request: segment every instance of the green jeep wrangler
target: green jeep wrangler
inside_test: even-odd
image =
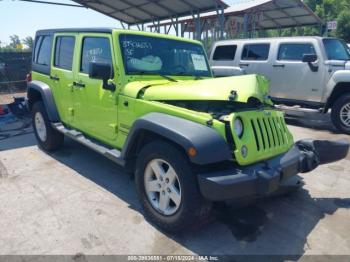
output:
[[[204,49],[200,42],[165,35],[123,30],[98,28],[100,29],[58,29],[37,31],[32,62],[32,79],[28,83],[28,107],[31,111],[35,133],[39,145],[43,150],[52,151],[61,148],[65,136],[70,137],[125,167],[127,172],[134,175],[138,194],[145,216],[161,228],[170,231],[177,231],[193,225],[207,215],[213,202],[263,197],[296,187],[300,184],[297,174],[311,171],[319,165],[342,159],[347,155],[349,144],[344,141],[333,142],[305,140],[295,143],[284,121],[283,113],[275,109],[268,95],[268,82],[264,77],[255,75],[220,78],[213,78]]]

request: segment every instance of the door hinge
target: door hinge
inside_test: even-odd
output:
[[[109,127],[111,127],[114,133],[118,133],[118,124],[114,123],[115,124],[109,124]]]

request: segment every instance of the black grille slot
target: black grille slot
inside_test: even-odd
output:
[[[262,152],[266,152],[274,149],[275,148],[283,147],[285,144],[289,142],[288,131],[283,117],[277,116],[272,116],[265,114],[259,117],[250,119],[256,145],[257,151]]]
[[[277,138],[275,138],[276,136],[275,130],[273,129],[273,125],[271,124],[271,120],[269,117],[268,120],[267,120],[269,124],[272,134],[274,146],[275,148],[277,145]]]
[[[284,132],[282,128],[282,125],[279,118],[277,116],[276,118],[277,126],[278,126],[282,141],[283,145],[285,143]]]
[[[263,148],[266,149],[266,145],[263,131],[260,121],[260,119],[257,119],[258,126],[260,131],[260,133],[263,143]]]
[[[263,125],[267,135],[268,142],[269,148],[271,148],[270,133],[267,127],[267,125],[264,117],[262,120]]]
[[[280,136],[277,125],[276,126],[275,119],[273,118],[271,118],[271,120],[275,130],[278,143],[279,146],[281,146]]]
[[[258,152],[259,150],[260,152],[260,147],[257,134],[257,131],[253,120],[251,120],[251,124],[253,129],[255,139]]]

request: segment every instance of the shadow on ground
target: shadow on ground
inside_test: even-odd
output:
[[[314,228],[325,215],[332,214],[339,208],[350,208],[350,199],[330,198],[312,198],[306,190],[302,190],[290,196],[280,197],[262,201],[248,207],[238,209],[220,205],[215,206],[211,220],[205,225],[183,234],[173,235],[165,234],[172,239],[193,252],[201,254],[237,254],[294,255],[293,260],[301,256],[308,248],[307,237]],[[105,158],[71,140],[66,140],[64,149],[51,155],[52,157],[113,194],[127,203],[129,207],[142,213],[140,206],[137,200],[133,181],[125,174],[121,168]],[[160,245],[164,251],[164,239],[160,239],[155,245]]]
[[[300,117],[286,116],[286,120],[287,124],[306,128],[313,129],[320,131],[328,131],[329,133],[336,134],[341,134],[341,132],[335,128],[335,127],[332,123],[329,116],[328,115],[324,115],[323,117],[316,119],[318,118],[312,118],[312,116],[308,117]]]

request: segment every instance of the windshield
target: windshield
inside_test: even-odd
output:
[[[350,60],[350,53],[348,48],[344,42],[338,39],[324,39],[323,41],[326,51],[327,55],[329,60]]]
[[[122,34],[119,39],[126,73],[130,75],[145,74],[153,75],[157,74],[174,76],[175,75],[193,76],[200,77],[212,77],[211,73],[205,53],[201,45],[187,42],[161,38],[138,35],[126,34]]]

